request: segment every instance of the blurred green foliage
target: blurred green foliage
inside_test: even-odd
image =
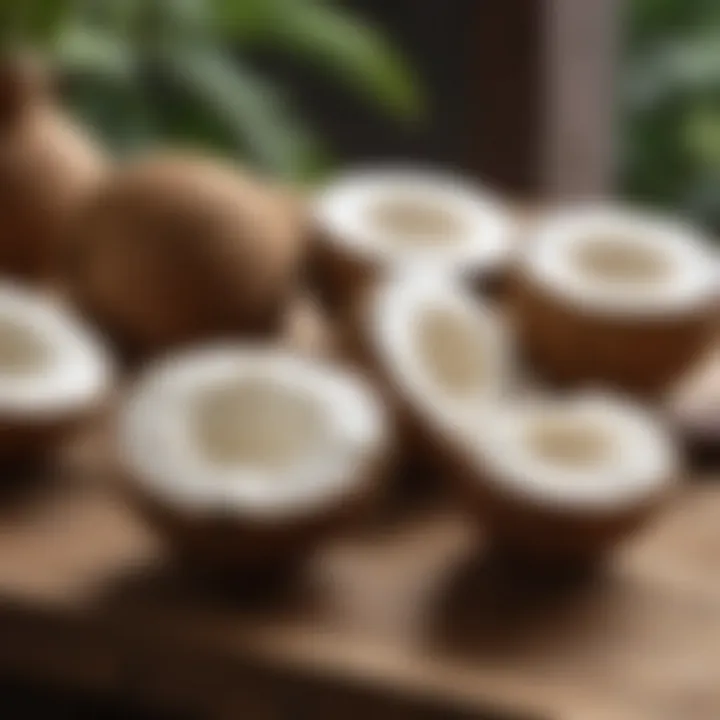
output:
[[[191,143],[235,154],[276,175],[295,180],[309,178],[327,166],[327,148],[293,108],[287,88],[278,87],[242,57],[249,52],[272,50],[316,68],[398,118],[417,118],[422,105],[417,86],[403,59],[379,32],[334,0],[0,0],[0,32],[5,42],[21,40],[45,48],[61,75],[69,102],[118,149],[128,151],[162,141]],[[621,74],[623,143],[622,188],[630,198],[689,214],[720,232],[720,0],[625,0],[626,64]]]
[[[625,21],[628,55],[626,59],[628,71],[623,73],[624,121],[623,181],[625,191],[634,198],[688,214],[720,233],[720,0],[630,0],[626,5],[629,14]]]
[[[332,0],[0,0],[0,25],[7,40],[43,47],[57,68],[70,103],[118,149],[128,151],[161,140],[207,146],[240,155],[263,170],[288,179],[306,179],[326,166],[326,150],[312,131],[289,106],[288,94],[243,59],[242,52],[268,49],[292,57],[330,75],[397,118],[417,118],[422,105],[418,88],[402,58],[379,32]]]

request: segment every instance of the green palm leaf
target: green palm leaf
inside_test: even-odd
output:
[[[267,170],[287,178],[307,177],[327,167],[328,159],[304,125],[293,117],[279,90],[231,55],[230,47],[270,49],[300,56],[324,71],[329,72],[398,116],[415,116],[422,110],[420,96],[402,57],[372,28],[329,0],[0,0],[0,32],[6,30],[6,40],[23,39],[51,51],[54,64],[85,118],[109,129],[111,134],[124,137],[123,122],[132,128],[129,145],[157,136],[205,141],[210,145],[240,152]],[[174,91],[153,81],[154,70],[173,81]]]
[[[652,108],[660,103],[669,101],[677,97],[690,94],[720,93],[720,33],[704,35],[682,40],[676,40],[660,43],[651,51],[636,59],[631,70],[627,75],[626,86],[627,99],[631,107],[639,109]]]
[[[138,59],[132,44],[123,36],[104,32],[75,22],[60,34],[53,49],[53,60],[56,67],[63,73],[101,76],[115,81],[128,79],[135,71]]]
[[[299,55],[323,70],[335,74],[398,116],[417,117],[422,111],[421,95],[404,60],[373,27],[348,13],[319,0],[252,0],[243,3],[215,0],[221,22],[227,34],[242,42],[243,46],[268,47]]]
[[[1,0],[0,5],[0,21],[3,27],[3,34],[7,36],[14,35],[14,40],[44,46],[53,42],[59,31],[72,14],[75,0],[26,0],[19,2],[11,0]]]
[[[291,179],[296,177],[311,159],[315,144],[310,134],[291,116],[275,88],[249,68],[215,50],[203,48],[188,52],[166,52],[157,57],[160,67],[171,76],[174,83],[180,84],[225,126],[232,135],[237,150],[246,153],[263,168],[275,174]]]

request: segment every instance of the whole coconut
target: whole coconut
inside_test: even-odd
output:
[[[209,337],[273,333],[279,329],[289,299],[295,293],[302,248],[300,229],[277,192],[220,161],[203,157],[165,154],[132,162],[118,169],[96,192],[81,215],[69,258],[72,288],[80,305],[128,349],[144,352],[158,350]]]
[[[27,55],[13,55],[0,58],[0,217],[0,271],[25,278],[44,277],[56,271],[67,229],[73,215],[107,169],[107,158],[87,133],[72,123],[53,100],[48,76],[37,59]]]

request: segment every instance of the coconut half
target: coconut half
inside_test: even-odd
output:
[[[540,223],[521,264],[516,297],[520,333],[530,357],[544,374],[562,382],[584,383],[598,381],[627,390],[651,394],[664,390],[708,347],[718,295],[717,255],[698,233],[683,224],[619,208],[586,207],[553,214]]]
[[[457,476],[471,505],[498,544],[523,554],[554,559],[574,559],[594,557],[638,528],[673,486],[679,475],[678,453],[665,427],[649,412],[634,403],[607,394],[589,393],[570,398],[539,398],[497,407],[491,416],[460,433],[463,470]]]
[[[365,283],[399,268],[422,267],[441,274],[469,276],[480,281],[494,279],[504,268],[510,255],[512,230],[508,212],[490,192],[454,175],[419,169],[383,167],[349,172],[317,194],[312,212],[317,238],[317,273],[325,294],[335,304],[350,301]]]
[[[80,419],[97,407],[110,388],[113,373],[111,358],[99,338],[53,298],[4,280],[0,285],[0,433],[0,455],[6,458],[20,459],[29,454],[37,458],[51,450]]]
[[[179,553],[208,566],[243,565],[304,553],[330,533],[337,530],[372,499],[377,489],[387,449],[387,431],[381,405],[366,384],[342,369],[276,350],[235,346],[213,346],[187,352],[151,367],[130,393],[120,413],[118,436],[120,465],[147,515],[168,537]]]
[[[508,389],[512,380],[512,343],[505,326],[495,308],[478,300],[469,289],[452,278],[414,272],[398,274],[380,283],[368,294],[356,317],[356,355],[378,382],[395,411],[401,429],[405,455],[412,464],[421,463],[435,471],[445,470],[446,437],[496,403]]]

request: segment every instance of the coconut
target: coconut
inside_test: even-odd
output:
[[[82,307],[126,347],[144,353],[216,336],[259,335],[278,332],[289,298],[294,296],[302,251],[299,229],[281,199],[271,188],[211,158],[165,155],[133,161],[113,174],[88,203],[77,226],[69,267],[75,296]]]
[[[583,561],[601,558],[608,550],[635,531],[668,496],[679,474],[678,456],[669,433],[657,417],[637,404],[605,393],[589,392],[577,396],[553,398],[533,397],[523,401],[499,405],[454,436],[458,471],[454,476],[464,494],[465,503],[484,524],[495,544],[513,555],[552,562]]]
[[[107,171],[107,158],[87,131],[76,126],[55,103],[50,92],[48,79],[35,59],[27,56],[13,56],[0,59],[0,216],[0,270],[24,278],[44,277],[57,273],[68,229],[78,208]]]
[[[510,256],[512,231],[508,213],[499,201],[486,190],[456,176],[417,169],[385,167],[348,173],[318,193],[311,211],[316,236],[314,271],[324,295],[334,307],[345,308],[368,283],[400,268],[417,267],[429,268],[440,274],[460,275],[487,284],[502,272]]]
[[[599,382],[625,390],[651,395],[663,391],[703,353],[710,339],[717,298],[717,259],[709,245],[696,231],[679,223],[619,208],[585,207],[553,214],[539,225],[518,272],[516,308],[521,338],[531,360],[545,376],[561,383],[584,383]]]
[[[52,298],[8,281],[1,281],[0,286],[0,457],[4,460],[22,460],[43,457],[56,447],[79,422],[99,407],[110,387],[112,376],[112,362],[101,341],[72,314]]]
[[[290,348],[303,354],[328,358],[334,356],[337,350],[337,343],[333,326],[318,300],[306,293],[300,296],[289,306],[281,335],[283,342]]]
[[[479,301],[468,287],[451,278],[417,272],[402,273],[377,284],[366,296],[356,312],[354,355],[377,381],[395,412],[401,431],[405,456],[413,476],[447,470],[447,441],[467,419],[502,398],[512,385],[511,339],[498,310],[487,302]]]
[[[184,352],[148,368],[129,394],[118,416],[118,464],[140,509],[181,557],[197,567],[215,569],[251,567],[302,556],[331,534],[338,531],[370,503],[377,492],[387,451],[387,431],[380,402],[366,385],[347,371],[291,353],[255,346],[215,345]]]
[[[720,344],[716,344],[708,355],[688,374],[682,377],[679,383],[668,394],[666,405],[668,417],[682,438],[689,457],[699,465],[717,466],[720,459]]]

